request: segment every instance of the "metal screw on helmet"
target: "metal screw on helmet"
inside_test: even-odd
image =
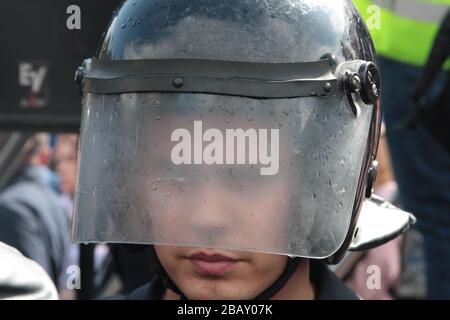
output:
[[[182,87],[184,83],[184,79],[180,77],[177,77],[173,79],[173,83],[174,87],[179,88],[181,88]]]
[[[361,82],[361,78],[357,72],[352,71],[352,69],[345,69],[344,68],[345,72],[343,76],[341,76],[343,80],[343,88],[346,93],[349,103],[349,105],[355,117],[359,116],[361,112],[361,108],[355,101],[353,94],[360,91],[362,86]]]
[[[360,91],[362,87],[362,83],[361,78],[358,73],[354,72],[352,73],[348,71],[345,75],[345,86],[350,92],[355,93],[353,92],[358,92]]]

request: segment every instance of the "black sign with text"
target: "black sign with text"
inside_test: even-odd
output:
[[[85,58],[93,57],[115,9],[121,4],[122,0],[16,0],[3,3],[0,12],[0,130],[24,130],[39,131],[43,130],[64,131],[78,131],[81,117],[81,101],[78,88],[74,81],[75,70]]]

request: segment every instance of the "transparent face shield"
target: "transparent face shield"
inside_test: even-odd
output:
[[[340,247],[348,231],[359,176],[366,144],[372,110],[368,108],[356,119],[345,101],[331,98],[308,98],[264,100],[229,96],[189,94],[143,94],[97,95],[90,94],[85,98],[76,207],[76,221],[75,232],[77,241],[160,244],[245,250],[313,257],[327,257]]]
[[[99,242],[153,244],[240,250],[316,258],[327,258],[341,247],[349,230],[374,107],[366,104],[355,112],[344,94],[326,94],[338,89],[338,83],[320,78],[323,93],[306,94],[299,97],[278,97],[280,90],[267,81],[257,88],[251,83],[252,96],[273,95],[268,98],[246,97],[213,90],[248,91],[249,80],[240,87],[233,84],[210,85],[207,93],[197,92],[195,84],[184,92],[146,92],[151,79],[144,83],[138,76],[117,84],[114,73],[105,87],[99,80],[87,85],[88,91],[84,96],[73,237],[76,242]],[[311,90],[311,79],[305,84],[291,83],[293,90]],[[165,91],[158,73],[156,83],[159,91]],[[141,92],[128,92],[137,86]],[[281,95],[290,95],[287,87]]]

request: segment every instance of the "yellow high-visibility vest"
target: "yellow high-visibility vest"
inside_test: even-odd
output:
[[[443,20],[450,6],[450,0],[352,0],[363,17],[368,27],[374,42],[378,55],[386,57],[401,62],[419,66],[423,66],[426,62],[434,42],[436,35]],[[446,67],[450,67],[450,58],[447,62]]]

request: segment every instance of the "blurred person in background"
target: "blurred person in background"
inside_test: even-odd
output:
[[[68,219],[70,219],[72,214],[75,183],[76,177],[76,169],[78,136],[75,134],[60,134],[56,136],[55,143],[55,150],[52,162],[52,167],[57,173],[59,178],[60,200]],[[69,237],[65,238],[67,248],[63,263],[63,269],[65,270],[70,266],[79,266],[79,250],[78,245],[71,245]],[[61,273],[58,289],[62,299],[75,299],[75,291],[70,289],[66,285],[66,283],[70,274],[65,273]]]
[[[427,297],[433,299],[450,299],[450,154],[429,129],[424,126],[409,127],[405,125],[405,121],[415,110],[415,91],[419,82],[439,28],[450,6],[450,0],[354,0],[361,13],[365,17],[379,56],[379,63],[382,79],[384,117],[394,173],[399,187],[399,199],[403,208],[414,213],[418,219],[417,228],[423,234],[427,284]],[[445,72],[436,73],[434,84],[429,83],[427,98],[431,101],[438,101],[439,94],[445,83]],[[449,66],[448,60],[444,67]]]
[[[394,292],[399,284],[402,266],[401,255],[402,236],[395,239],[379,247],[367,251],[361,257],[349,273],[344,278],[348,286],[353,290],[361,297],[366,300],[392,300],[396,295]],[[398,191],[397,186],[392,170],[391,162],[385,134],[385,127],[383,124],[377,158],[379,162],[377,179],[375,187],[375,193],[392,203],[396,203]],[[372,288],[367,285],[367,280],[369,275],[368,271],[372,265],[380,268],[381,273],[380,288]]]
[[[53,162],[53,166],[59,177],[60,197],[61,202],[68,219],[71,219],[72,215],[75,193],[77,162],[78,134],[58,134],[56,137],[55,150]],[[68,236],[65,238],[67,249],[63,264],[63,269],[67,271],[70,266],[75,266],[79,267],[80,263],[80,247],[75,244],[71,244]],[[66,283],[72,278],[72,273],[62,273],[59,282],[59,291],[62,299],[76,299],[76,291],[72,290]],[[97,245],[95,249],[96,262],[95,269],[100,269],[108,252],[107,246]]]
[[[390,202],[394,204],[398,204],[398,186],[393,172],[391,158],[387,141],[386,128],[384,124],[382,125],[381,134],[379,148],[378,152],[377,157],[379,164],[378,169],[379,169],[375,186],[375,193]]]
[[[120,292],[127,293],[132,291],[151,279],[153,273],[151,272],[150,261],[144,246],[117,244],[110,244],[109,246],[103,245],[96,245],[94,250],[95,296],[101,295],[102,287],[108,287],[107,283],[112,275],[116,275],[120,280]],[[61,196],[61,200],[68,217],[72,217],[73,206],[75,194],[77,163],[78,139],[78,134],[58,134],[56,138],[56,145],[53,163],[55,169],[59,176]],[[71,266],[80,266],[80,246],[75,244],[70,244],[68,236],[67,243],[68,249],[64,261],[64,270]],[[75,291],[70,289],[65,285],[71,276],[70,272],[61,274],[59,291],[63,299],[76,299]]]
[[[65,200],[67,207],[67,211],[71,216],[76,178],[77,157],[78,135],[74,134],[60,134],[56,136],[55,149],[53,162],[53,166],[59,177],[59,186],[61,193]]]
[[[18,250],[25,256],[35,261],[45,269],[54,283],[58,284],[58,279],[62,271],[62,266],[69,229],[69,220],[60,203],[55,185],[55,175],[48,167],[52,154],[49,142],[49,134],[40,133],[32,136],[25,146],[27,156],[19,171],[0,193],[0,240]]]

